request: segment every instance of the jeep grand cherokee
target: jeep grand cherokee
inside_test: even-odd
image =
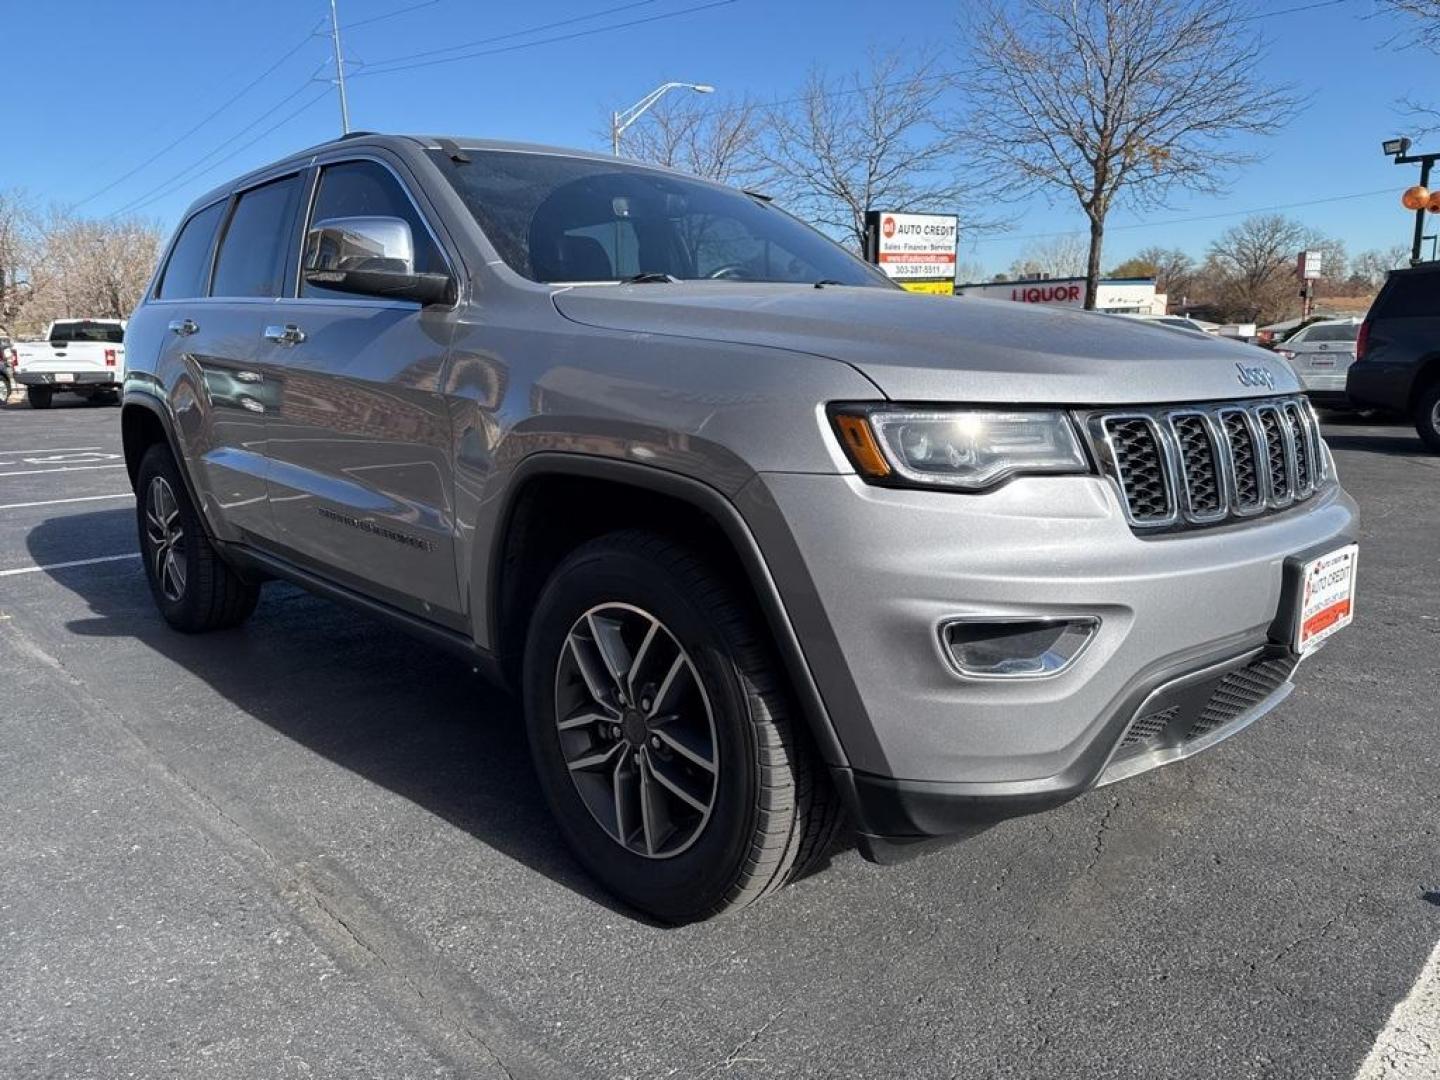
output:
[[[163,617],[183,632],[237,625],[251,613],[263,580],[283,578],[383,617],[458,652],[521,693],[537,777],[574,856],[618,896],[665,920],[692,920],[752,902],[812,865],[847,816],[866,856],[883,860],[929,838],[964,834],[1191,754],[1236,732],[1283,699],[1299,661],[1350,619],[1355,569],[1354,512],[1292,370],[1246,346],[1030,305],[911,295],[763,198],[671,172],[588,154],[467,139],[360,135],[310,149],[217,188],[189,210],[129,328],[123,430],[147,578]]]

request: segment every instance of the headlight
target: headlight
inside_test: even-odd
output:
[[[862,476],[876,483],[981,490],[1017,474],[1087,473],[1092,470],[1069,418],[1061,410],[1021,410],[953,409],[924,411],[884,406],[833,407],[831,417],[846,451]]]

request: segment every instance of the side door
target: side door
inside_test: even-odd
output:
[[[198,211],[183,227],[157,285],[155,303],[167,317],[157,369],[166,383],[178,427],[194,467],[194,481],[208,519],[223,538],[233,540],[264,539],[273,533],[267,498],[263,382],[256,362],[267,302],[285,291],[284,231],[293,229],[303,195],[302,175],[292,174],[247,190]]]
[[[455,524],[450,419],[441,389],[443,369],[454,330],[455,309],[333,291],[307,283],[301,271],[295,294],[271,309],[261,361],[266,382],[270,504],[283,556],[407,612],[456,628],[464,627],[455,567]],[[325,160],[318,167],[303,235],[317,223],[339,218],[388,217],[403,220],[411,230],[417,271],[452,273],[457,261],[445,249],[396,167],[374,156]]]

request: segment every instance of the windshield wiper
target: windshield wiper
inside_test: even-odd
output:
[[[826,286],[843,286],[847,283],[834,279],[821,279],[813,283],[815,289],[820,289]]]
[[[651,271],[644,271],[619,279],[619,283],[626,284],[671,283],[678,283],[678,279],[667,273]]]

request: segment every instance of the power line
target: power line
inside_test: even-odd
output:
[[[1294,202],[1288,203],[1170,219],[1159,221],[1136,222],[1106,226],[1106,234],[1116,231],[1148,228],[1157,228],[1271,212],[1294,210]],[[1041,233],[1009,234],[976,238],[969,241],[972,246],[987,243],[1040,239],[1082,234],[1083,229],[1072,229]],[[1305,198],[1305,206],[1373,197],[1393,192],[1393,186],[1382,189],[1317,198]]]
[[[348,32],[350,30],[386,20],[418,10],[430,7],[440,2],[440,0],[423,0],[417,3],[385,13],[341,25],[340,30]]]
[[[328,97],[329,90],[322,90],[319,94],[309,100],[274,124],[262,131],[253,138],[233,149],[230,153],[215,161],[200,173],[190,179],[195,179],[212,171],[257,143],[275,131],[284,126]],[[133,209],[139,209],[169,195],[174,192],[165,192]]]
[[[251,90],[257,86],[293,56],[311,42],[315,33],[323,23],[323,19],[317,21],[305,37],[246,85],[196,124],[136,166],[101,188],[72,205],[72,209],[85,205],[134,176],[199,131]]]
[[[315,76],[328,65],[323,63],[295,89],[253,120],[202,156],[157,185],[135,197],[106,216],[110,219],[139,210],[181,189],[200,176],[205,175],[249,146],[310,107],[310,105],[328,95],[328,89],[303,107],[262,132],[254,139],[215,161],[211,161],[214,156],[232,145],[234,139],[253,129],[302,94],[314,82]]]
[[[378,69],[372,67],[357,73],[355,78],[392,73],[417,68],[450,63],[486,56],[521,50],[548,44],[577,39],[731,5],[738,0],[714,0],[706,3],[679,10],[594,28],[493,49],[483,50],[452,57],[428,60]]]
[[[460,43],[450,46],[387,58],[374,62],[378,65],[389,65],[444,54],[530,35],[599,18],[640,7],[652,5],[660,0],[631,0],[631,2],[602,10],[502,34]]]

